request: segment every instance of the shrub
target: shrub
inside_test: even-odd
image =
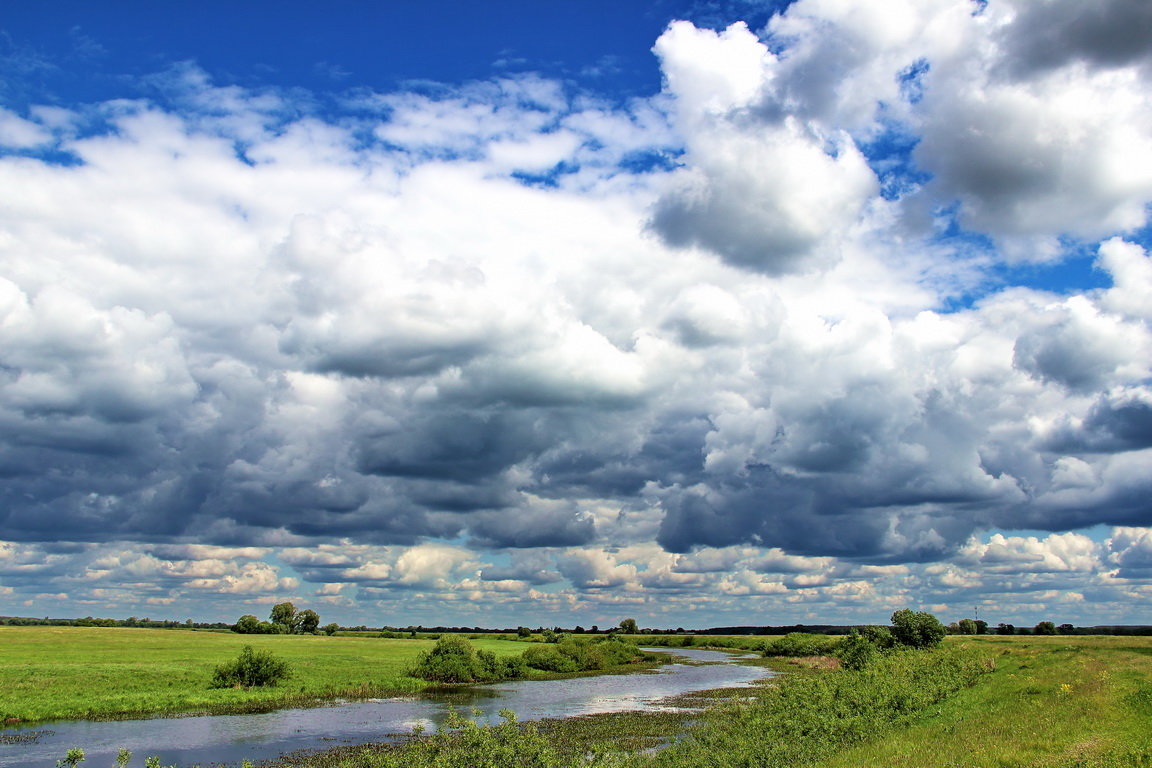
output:
[[[582,671],[601,670],[631,662],[642,656],[635,646],[611,636],[603,639],[567,638],[555,644],[537,644],[527,649],[522,657],[527,666],[549,672],[564,673]]]
[[[512,657],[498,657],[491,652],[477,651],[465,638],[447,635],[440,638],[432,649],[421,654],[410,675],[434,682],[449,683],[485,682],[522,677],[528,667],[522,658]]]
[[[788,634],[764,644],[763,655],[770,656],[802,657],[811,656],[826,655],[831,654],[837,644],[837,640],[826,636],[795,632]]]
[[[498,656],[492,652],[478,651],[477,655],[487,678],[491,680],[498,680],[517,679],[522,677],[526,674],[528,666],[522,656]]]
[[[891,649],[895,646],[896,641],[890,629],[886,627],[878,626],[864,626],[859,629],[859,634],[880,650],[886,650]]]
[[[289,665],[285,661],[275,658],[269,651],[254,651],[251,646],[244,646],[236,661],[218,666],[215,670],[211,684],[212,688],[237,687],[247,688],[251,687],[273,685],[290,674]]]
[[[872,664],[880,656],[880,650],[870,640],[854,628],[849,635],[842,639],[836,650],[836,655],[840,660],[843,668],[853,670],[860,670]]]
[[[944,627],[934,615],[926,612],[914,612],[909,609],[902,609],[893,613],[891,618],[893,625],[891,632],[898,643],[913,648],[928,648],[938,646],[946,635],[946,631]]]
[[[64,758],[57,760],[57,768],[70,768],[85,760],[85,754],[83,750],[78,748],[73,748],[68,750]]]
[[[525,650],[521,657],[527,666],[544,671],[560,673],[574,672],[579,670],[575,659],[561,652],[557,645],[538,644],[532,646]]]

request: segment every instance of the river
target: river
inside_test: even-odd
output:
[[[289,752],[387,740],[421,726],[430,731],[444,723],[453,707],[465,714],[479,709],[478,721],[497,722],[500,709],[512,709],[522,721],[636,710],[669,708],[660,701],[672,696],[716,688],[744,687],[772,674],[768,669],[736,663],[740,657],[724,652],[689,649],[652,648],[656,651],[670,652],[685,660],[644,672],[542,681],[517,681],[471,687],[448,695],[347,701],[319,707],[278,710],[259,714],[174,717],[116,721],[65,721],[0,730],[0,768],[52,768],[70,747],[85,749],[85,765],[114,767],[117,750],[124,747],[134,753],[131,765],[140,766],[146,756],[158,755],[163,765],[192,766],[239,765],[242,760],[270,760]]]

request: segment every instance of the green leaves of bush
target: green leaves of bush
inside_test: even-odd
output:
[[[493,653],[477,650],[465,638],[449,635],[440,638],[430,651],[422,653],[410,674],[432,682],[455,683],[489,682],[522,677],[526,669],[523,659],[518,657],[498,657]]]
[[[914,612],[909,609],[903,609],[892,613],[891,620],[893,625],[891,632],[898,643],[913,648],[931,648],[940,645],[946,634],[946,630],[935,616],[926,612]]]
[[[533,644],[520,657],[499,657],[489,652],[476,650],[464,637],[447,635],[441,638],[431,650],[421,654],[410,675],[434,682],[451,683],[491,682],[523,677],[529,667],[545,671],[560,673],[601,670],[628,663],[644,656],[635,646],[615,639],[594,640],[567,638],[556,643]]]
[[[802,657],[820,656],[830,654],[839,642],[838,638],[799,632],[794,632],[764,643],[763,656]]]
[[[251,646],[244,646],[236,661],[218,666],[215,670],[211,684],[212,688],[238,687],[247,688],[251,687],[273,685],[290,674],[290,669],[288,663],[275,657],[269,651],[254,651]]]
[[[535,645],[524,651],[523,658],[528,666],[539,670],[560,673],[602,670],[628,663],[643,657],[634,645],[610,637],[603,639],[595,640],[567,638],[557,643]]]

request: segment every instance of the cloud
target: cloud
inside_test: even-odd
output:
[[[140,99],[3,117],[19,151],[0,157],[0,530],[0,571],[11,602],[69,593],[135,612],[179,599],[203,607],[320,595],[350,613],[443,624],[446,610],[481,624],[483,606],[515,625],[531,610],[613,625],[624,610],[720,624],[753,610],[858,617],[864,605],[964,604],[983,590],[1005,610],[1031,593],[1040,607],[1065,588],[1114,613],[1147,582],[1142,532],[1149,517],[1151,273],[1143,225],[1150,200],[1148,52],[1122,35],[1137,8],[1111,1],[1090,12],[1055,0],[1036,6],[993,0],[979,13],[967,2],[830,3],[799,0],[757,33],[738,23],[713,31],[677,21],[655,42],[663,92],[622,105],[537,76],[344,96],[323,107],[299,94],[221,86],[192,65],[160,75],[174,95],[163,107]],[[1005,263],[1064,258],[1064,248],[1094,248],[1105,287],[1053,293],[1021,284]],[[1109,546],[1080,530],[1115,526]],[[1036,41],[1064,40],[1060,58]]]
[[[865,202],[879,191],[875,177],[847,134],[789,118],[775,124],[748,118],[747,112],[770,81],[774,56],[740,23],[720,33],[697,29],[687,22],[675,22],[654,47],[662,61],[668,88],[677,104],[688,150],[685,158],[688,165],[656,205],[651,225],[673,246],[698,246],[714,251],[732,264],[776,275],[806,270],[835,260],[831,242],[856,220]]]
[[[48,143],[52,140],[52,134],[43,127],[35,122],[27,120],[9,110],[0,108],[0,145],[12,149],[32,149]]]
[[[1114,68],[1152,59],[1152,42],[1146,32],[1152,21],[1152,9],[1138,0],[1109,0],[1087,6],[1066,0],[1049,0],[1041,3],[1024,3],[1019,5],[1016,17],[1002,30],[1003,48],[1014,51],[1012,72],[1018,76],[1063,66],[1072,61],[1081,61],[1091,66]]]
[[[1148,74],[1135,64],[1136,48],[1120,41],[1137,33],[1124,31],[1124,20],[1134,14],[1147,14],[1128,3],[1110,2],[1088,12],[1067,3],[993,3],[970,23],[999,44],[963,51],[963,57],[940,62],[926,77],[923,105],[923,138],[915,152],[916,160],[937,177],[931,182],[940,194],[959,198],[966,223],[997,236],[1050,236],[1061,232],[1091,238],[1140,227],[1145,221],[1152,179],[1140,159],[1152,152],[1152,139],[1135,127],[1148,119],[1148,102],[1140,96]],[[1107,57],[1100,55],[1111,37],[1117,44]]]

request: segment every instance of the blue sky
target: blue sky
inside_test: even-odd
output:
[[[55,3],[6,7],[0,25],[0,614],[234,618],[288,598],[345,624],[614,624],[629,615],[650,626],[880,621],[900,606],[1018,623],[1152,623],[1152,487],[1152,261],[1148,258],[1152,159],[1152,20],[1143,2],[906,0],[880,10],[871,2],[732,3]]]
[[[37,83],[21,82],[18,89],[39,99],[90,100],[123,97],[139,87],[138,81],[177,62],[192,61],[220,80],[251,87],[303,88],[320,94],[358,88],[393,90],[418,80],[449,84],[525,72],[573,80],[612,97],[650,96],[660,90],[660,72],[649,50],[670,19],[691,19],[702,26],[725,25],[736,16],[762,25],[770,15],[770,4],[656,2],[652,3],[586,2],[361,2],[321,3],[291,0],[279,4],[212,2],[158,5],[146,2],[121,2],[112,7],[82,2],[55,2],[47,6],[20,3],[5,10],[6,54],[38,59],[51,68]]]

